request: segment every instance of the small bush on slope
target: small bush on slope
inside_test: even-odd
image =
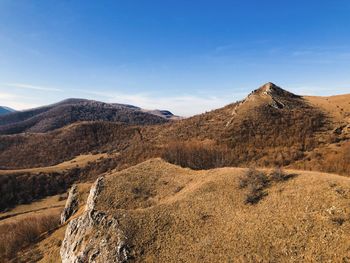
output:
[[[286,181],[291,178],[295,176],[295,174],[286,174],[281,167],[276,167],[270,174],[270,180],[274,182],[281,182]]]
[[[257,170],[254,168],[249,168],[249,170],[245,173],[243,177],[240,178],[239,184],[240,188],[248,188],[248,193],[246,197],[245,202],[247,204],[254,204],[259,202],[266,194],[265,189],[270,183],[269,179],[265,173]]]
[[[245,199],[245,204],[255,204],[259,202],[263,197],[267,195],[266,189],[273,183],[282,182],[294,177],[296,174],[287,174],[280,168],[275,168],[268,176],[265,172],[259,171],[254,168],[249,168],[247,172],[239,179],[239,188],[247,188],[248,192]]]

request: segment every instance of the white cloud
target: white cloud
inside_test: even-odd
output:
[[[299,56],[303,56],[315,54],[310,50],[296,50],[298,51],[293,51],[292,54],[292,56],[298,57]]]
[[[229,45],[224,45],[218,46],[215,48],[215,52],[220,52],[230,50],[234,48],[236,46],[233,44],[227,44]]]
[[[317,86],[309,85],[305,84],[307,85],[292,85],[287,88],[290,91],[294,93],[299,95],[312,96],[328,96],[344,94],[348,94],[350,89],[350,88],[342,85],[335,85],[331,87],[323,86]]]
[[[2,93],[2,91],[0,94],[0,98],[1,100],[14,99],[16,96],[12,94],[8,93]]]
[[[40,105],[33,103],[29,103],[23,102],[23,97],[14,94],[8,93],[0,92],[0,105],[12,108],[16,110],[20,110],[32,108],[37,107]]]
[[[5,104],[4,106],[12,108],[16,110],[24,110],[34,108],[41,106],[41,105],[36,104],[32,103],[23,103],[14,101],[13,101],[6,102],[6,106]]]
[[[62,89],[47,87],[38,86],[29,84],[17,83],[4,83],[3,86],[11,87],[23,89],[37,90],[44,91],[54,91],[58,92],[62,91]]]
[[[92,95],[94,95],[94,99],[98,99],[96,97],[111,103],[119,103],[135,105],[145,109],[154,109],[169,110],[177,115],[184,116],[190,116],[201,113],[218,108],[222,107],[237,100],[243,98],[242,94],[236,93],[237,97],[233,96],[218,97],[214,96],[204,96],[184,95],[164,97],[160,97],[154,96],[147,94],[132,94],[109,92],[90,91],[80,90]]]

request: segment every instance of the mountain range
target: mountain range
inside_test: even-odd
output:
[[[33,115],[33,117],[25,119],[18,113],[7,115],[0,118],[0,132],[5,133],[12,133],[23,130],[33,132],[37,131],[41,133],[15,134],[11,136],[1,136],[3,143],[0,154],[0,166],[8,169],[52,165],[72,158],[77,155],[94,151],[118,151],[122,155],[129,155],[137,163],[136,159],[144,160],[147,156],[157,156],[176,144],[183,149],[190,144],[210,145],[218,151],[227,151],[220,164],[212,164],[208,161],[208,168],[216,166],[258,165],[262,166],[291,165],[306,168],[314,166],[330,171],[346,172],[346,168],[337,162],[322,162],[323,158],[332,158],[334,151],[343,153],[347,148],[349,136],[349,105],[350,95],[326,97],[316,97],[298,96],[286,91],[271,83],[267,83],[247,96],[244,100],[230,104],[222,108],[181,120],[170,122],[158,116],[132,109],[128,106],[106,106],[97,102],[81,102],[72,104],[68,102],[52,107],[34,110],[36,115],[24,112],[24,116]],[[63,127],[47,133],[42,133],[59,127]],[[80,119],[91,122],[75,122]],[[115,111],[126,114],[115,115]],[[10,120],[13,115],[17,123]],[[191,168],[202,168],[192,164]],[[327,167],[331,164],[339,168]],[[186,165],[177,160],[177,164]],[[144,124],[157,124],[150,126]],[[320,156],[315,159],[313,155]],[[96,109],[100,110],[96,115]]]
[[[0,201],[0,222],[17,218],[19,226],[22,219],[18,215],[36,216],[37,210],[43,215],[57,218],[61,213],[61,221],[52,232],[47,232],[33,245],[23,245],[24,250],[12,257],[21,262],[90,262],[192,262],[199,259],[204,262],[225,261],[257,262],[290,261],[346,261],[349,217],[350,193],[349,183],[350,167],[350,94],[325,97],[296,95],[272,83],[267,83],[252,92],[244,99],[215,110],[187,118],[180,118],[167,111],[147,111],[135,106],[74,99],[27,111],[8,114],[0,117],[0,193],[2,197]],[[69,193],[64,210],[61,196],[69,189]]]

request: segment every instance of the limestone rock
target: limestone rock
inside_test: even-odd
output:
[[[78,194],[77,185],[73,185],[70,190],[68,196],[65,206],[65,207],[61,215],[61,224],[64,224],[78,209],[79,202],[78,201]]]
[[[95,210],[95,205],[96,199],[103,188],[104,178],[100,177],[91,188],[84,213],[79,217],[69,222],[61,248],[60,252],[61,258],[63,263],[100,262],[109,262],[120,263],[128,261],[128,249],[126,244],[127,238],[121,229],[119,229],[119,224],[117,218],[109,216],[106,212]]]

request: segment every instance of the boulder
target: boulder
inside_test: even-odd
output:
[[[78,194],[77,185],[74,184],[71,188],[69,192],[68,197],[66,202],[65,207],[61,215],[61,224],[64,224],[78,209],[79,202],[78,201]]]

